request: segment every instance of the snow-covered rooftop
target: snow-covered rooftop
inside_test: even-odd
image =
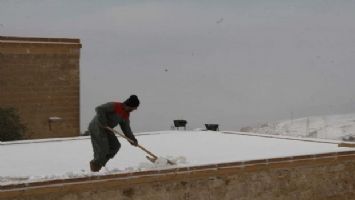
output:
[[[108,162],[107,166],[97,173],[90,172],[89,163],[93,155],[91,143],[89,137],[84,137],[57,139],[31,140],[14,142],[0,143],[0,184],[3,185],[21,182],[31,182],[56,179],[62,179],[78,177],[85,177],[95,175],[113,174],[158,169],[205,165],[211,164],[244,161],[285,157],[303,155],[310,155],[324,153],[348,151],[353,150],[352,148],[338,147],[337,143],[333,141],[318,140],[310,141],[299,140],[296,138],[285,137],[281,138],[261,137],[256,134],[250,134],[234,132],[225,133],[221,132],[205,131],[162,131],[158,132],[141,133],[137,137],[140,144],[159,156],[170,159],[177,164],[172,166],[163,162],[151,163],[144,157],[148,154],[126,142],[123,138],[119,138],[122,145],[121,149],[116,157]]]

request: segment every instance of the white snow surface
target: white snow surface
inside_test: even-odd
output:
[[[304,137],[315,138],[319,138],[339,140],[350,141],[355,141],[355,113],[349,113],[351,114],[336,115],[314,116],[301,118],[290,120],[285,120],[272,123],[266,123],[258,127],[252,128],[247,128],[247,132],[260,133],[280,135],[284,135]]]
[[[162,131],[158,132],[143,133],[137,136],[140,144],[160,157],[154,165],[145,158],[146,154],[140,149],[131,145],[122,138],[119,138],[122,146],[115,158],[109,161],[107,165],[100,172],[94,173],[90,172],[89,167],[89,162],[92,158],[93,154],[90,137],[84,136],[75,138],[32,140],[0,143],[0,184],[4,185],[16,183],[33,182],[55,179],[64,179],[76,177],[83,177],[97,175],[123,173],[146,170],[171,168],[202,165],[219,163],[240,161],[313,154],[353,150],[350,148],[339,147],[335,144],[309,142],[293,140],[261,137],[256,135],[225,134],[221,132],[205,131]],[[167,165],[166,159],[173,161],[177,165]]]

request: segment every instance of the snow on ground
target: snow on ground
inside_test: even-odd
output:
[[[65,139],[28,140],[28,141],[0,143],[0,184],[4,185],[12,183],[25,182],[31,182],[55,179],[63,179],[75,177],[82,177],[95,175],[121,173],[154,169],[159,169],[220,163],[291,156],[353,150],[350,148],[339,147],[335,144],[308,142],[302,141],[283,139],[268,138],[250,135],[226,134],[220,132],[204,131],[162,131],[142,134],[137,136],[140,144],[160,157],[156,165],[151,163],[144,157],[148,155],[138,148],[130,145],[122,138],[119,139],[122,145],[121,149],[116,157],[108,162],[107,166],[97,173],[90,172],[89,167],[89,162],[92,158],[93,153],[89,137],[82,137]],[[173,166],[166,164],[165,157],[177,163]]]
[[[248,132],[281,135],[285,135],[305,137],[331,139],[349,141],[355,141],[355,113],[350,114],[340,115],[316,116],[308,117],[291,120],[286,120],[273,123],[267,123],[255,128],[244,128],[244,130]]]

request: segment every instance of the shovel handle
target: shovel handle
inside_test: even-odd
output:
[[[130,143],[134,143],[135,142],[123,134],[117,131],[116,130],[109,127],[104,127],[107,129],[114,133],[115,133],[129,141]],[[137,148],[138,147],[144,151],[148,154],[154,158],[152,159],[156,160],[158,157],[154,154],[139,144],[137,144]]]

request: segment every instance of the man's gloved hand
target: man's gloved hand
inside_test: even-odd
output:
[[[131,139],[129,140],[131,141],[129,141],[131,145],[136,146],[138,146],[138,142],[137,139],[133,138]]]

